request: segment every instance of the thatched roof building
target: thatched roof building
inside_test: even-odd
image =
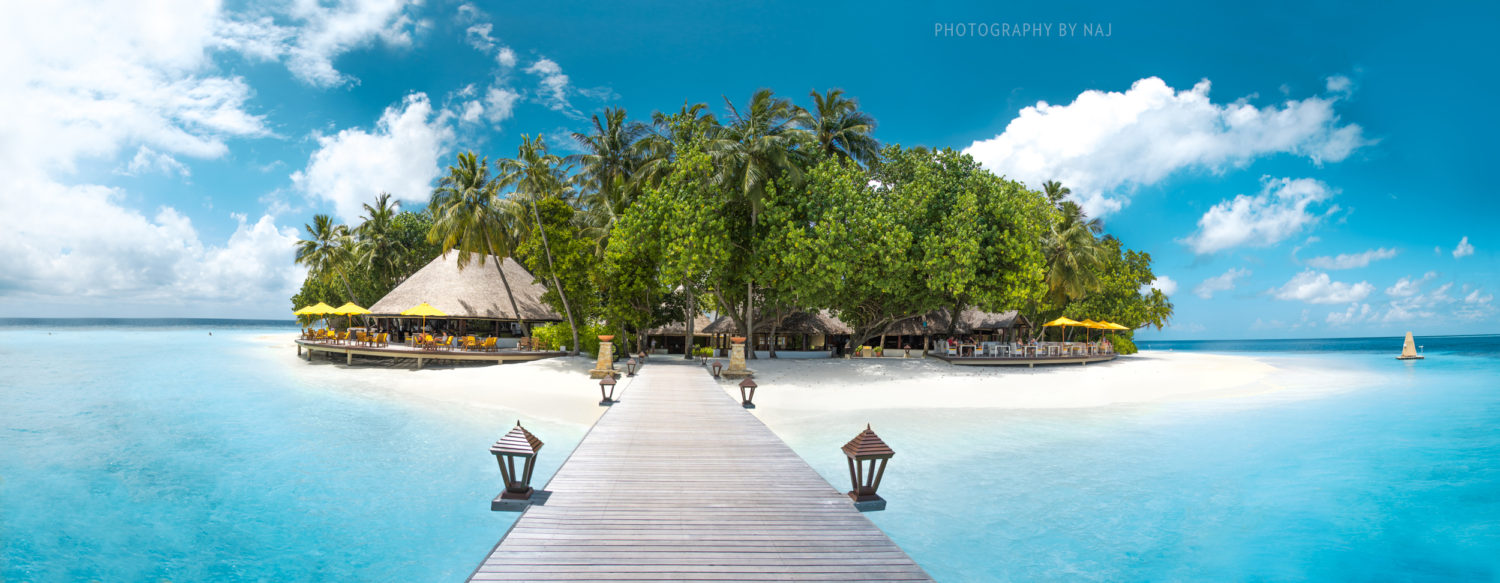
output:
[[[809,334],[840,335],[852,333],[852,329],[826,310],[815,312],[793,312],[784,316],[775,326],[763,319],[764,315],[757,313],[754,327],[760,333],[770,333],[773,329],[778,334]],[[737,334],[741,333],[733,319],[724,315],[703,330],[710,334]]]
[[[991,312],[969,309],[962,310],[955,331],[949,331],[950,311],[946,309],[940,309],[927,313],[927,328],[923,328],[923,318],[919,316],[904,319],[893,323],[885,329],[885,335],[966,334],[980,332],[990,332],[1020,327],[1029,327],[1030,323],[1015,310],[1003,312]]]
[[[373,316],[399,316],[401,312],[424,302],[454,318],[512,321],[519,320],[507,295],[493,256],[486,256],[483,266],[475,256],[462,271],[458,267],[459,252],[450,252],[435,259],[412,275],[369,308]],[[518,308],[526,321],[560,321],[564,319],[541,300],[546,290],[525,268],[511,258],[506,258],[501,264]]]
[[[645,333],[649,336],[683,336],[686,332],[684,322],[674,322],[651,329]],[[694,319],[694,337],[706,337],[712,334],[704,329],[713,323],[708,317],[702,314],[698,314]]]

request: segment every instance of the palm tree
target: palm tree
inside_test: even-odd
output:
[[[534,140],[527,135],[523,135],[516,159],[503,159],[497,162],[498,175],[495,181],[500,188],[513,187],[519,203],[529,208],[537,232],[540,236],[553,286],[560,298],[572,334],[572,354],[578,354],[579,340],[578,331],[566,293],[558,277],[546,231],[536,204],[537,200],[551,197],[565,198],[567,178],[562,159],[548,152],[544,139],[539,136]]]
[[[296,264],[306,266],[317,277],[321,279],[337,276],[342,282],[350,301],[358,301],[347,278],[347,268],[353,260],[353,241],[346,226],[334,223],[331,217],[325,214],[318,214],[313,217],[313,223],[303,225],[308,237],[297,241],[295,259]]]
[[[770,89],[761,89],[753,94],[743,112],[725,97],[729,112],[728,124],[717,131],[710,148],[718,170],[717,181],[749,209],[751,233],[755,231],[768,186],[782,180],[796,182],[801,180],[804,153],[796,148],[798,142],[804,140],[805,132],[793,124],[796,110],[788,100],[775,97]],[[743,326],[747,337],[754,339],[753,307],[755,294],[753,278],[747,276]],[[747,259],[753,258],[755,249],[746,249]]]
[[[400,203],[391,200],[391,194],[382,192],[377,196],[374,207],[367,203],[363,205],[365,212],[364,221],[356,230],[359,242],[357,250],[357,263],[384,284],[389,284],[399,275],[401,256],[404,251],[402,243],[394,236],[392,223]]]
[[[879,149],[878,141],[871,136],[877,124],[873,117],[859,109],[857,101],[845,97],[842,89],[832,89],[821,95],[815,91],[809,93],[814,101],[814,111],[798,109],[797,118],[799,125],[808,130],[817,143],[818,150],[829,156],[853,160],[867,166],[878,159]]]
[[[459,250],[458,265],[461,270],[476,256],[481,266],[491,254],[496,258],[495,266],[514,312],[523,330],[527,330],[525,318],[517,305],[503,267],[503,260],[511,255],[514,241],[510,218],[513,214],[509,202],[498,195],[499,189],[495,181],[490,179],[487,160],[478,160],[472,152],[458,154],[458,166],[449,166],[447,176],[443,177],[431,197],[429,209],[434,215],[434,223],[428,236],[429,240],[440,245],[443,252],[455,249]]]
[[[1046,181],[1044,184],[1044,194],[1053,206],[1059,206],[1063,200],[1072,191],[1068,188],[1063,186],[1060,182],[1054,181]]]
[[[573,137],[585,152],[571,157],[567,160],[580,166],[580,172],[574,177],[581,190],[580,205],[586,230],[597,242],[601,250],[614,224],[623,214],[638,192],[637,176],[647,151],[642,140],[650,131],[641,123],[627,121],[625,109],[611,108],[605,110],[602,120],[598,114],[592,117],[594,128],[590,134],[574,133]]]
[[[1059,218],[1054,224],[1046,240],[1047,272],[1045,278],[1049,296],[1058,303],[1079,298],[1099,289],[1101,285],[1098,275],[1098,268],[1105,262],[1096,236],[1104,229],[1098,219],[1088,219],[1078,205],[1071,201],[1063,201],[1059,208]]]

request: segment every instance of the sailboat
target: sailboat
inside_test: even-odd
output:
[[[1417,360],[1425,358],[1417,352],[1412,333],[1408,331],[1405,336],[1402,352],[1397,358],[1399,360]]]

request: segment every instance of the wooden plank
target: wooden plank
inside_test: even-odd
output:
[[[545,506],[529,507],[469,579],[473,581],[575,580],[590,581],[743,581],[768,580],[852,581],[857,580],[930,581],[928,574],[771,431],[725,394],[703,367],[694,364],[649,362],[636,377],[625,377],[615,391],[619,401],[608,410],[544,488],[551,493]]]

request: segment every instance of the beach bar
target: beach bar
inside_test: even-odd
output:
[[[309,361],[315,353],[344,356],[351,365],[355,356],[414,359],[418,367],[431,360],[503,363],[534,360],[566,354],[558,347],[535,346],[528,335],[533,325],[563,320],[541,298],[547,290],[526,269],[512,259],[487,256],[482,264],[476,255],[460,270],[456,251],[435,258],[370,307],[365,318],[368,325],[343,332],[307,332],[297,341],[299,354],[306,352]]]

